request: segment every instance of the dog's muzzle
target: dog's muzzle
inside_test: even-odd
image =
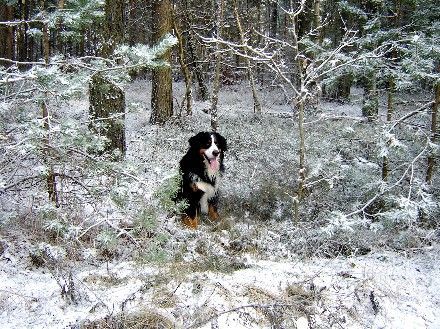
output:
[[[219,156],[220,152],[218,151],[212,151],[213,157],[208,157],[205,152],[204,155],[204,156],[208,163],[211,170],[215,171],[219,170],[220,166]]]

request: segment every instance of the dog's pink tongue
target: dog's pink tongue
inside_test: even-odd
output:
[[[219,166],[220,166],[219,162],[217,158],[211,160],[209,165],[210,165],[211,170],[215,171],[219,170]]]

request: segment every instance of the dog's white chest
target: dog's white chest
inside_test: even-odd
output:
[[[201,198],[199,203],[200,203],[201,212],[206,213],[208,212],[208,200],[210,200],[216,196],[218,191],[219,181],[219,175],[215,173],[215,176],[213,180],[214,182],[214,186],[209,183],[201,181],[197,182],[196,183],[197,187],[204,192],[203,196]]]

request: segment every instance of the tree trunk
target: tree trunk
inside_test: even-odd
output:
[[[247,73],[248,75],[249,81],[252,91],[254,107],[254,111],[257,115],[261,115],[261,105],[256,88],[254,75],[250,59],[248,58],[247,53],[248,53],[246,48],[244,48],[245,60]],[[245,36],[242,27],[238,10],[237,1],[238,0],[234,0],[234,12],[238,29],[240,35],[241,43],[245,46]]]
[[[193,17],[190,10],[191,5],[188,0],[184,1],[186,17],[183,21],[183,29],[187,34],[187,41],[186,45],[189,59],[189,65],[193,72],[193,78],[197,81],[196,98],[202,101],[207,101],[209,97],[209,93],[202,67],[198,62],[200,62],[201,55],[197,53],[197,49],[196,42],[192,28],[193,22]]]
[[[304,196],[305,180],[306,176],[305,157],[305,140],[304,117],[304,97],[300,96],[298,107],[298,118],[300,143],[299,152],[299,179],[298,196],[301,200]]]
[[[295,107],[298,112],[298,124],[299,146],[298,152],[299,156],[298,183],[298,188],[294,200],[294,211],[295,221],[299,221],[299,205],[301,200],[305,197],[306,165],[305,129],[304,123],[305,117],[305,107],[306,95],[305,78],[306,60],[297,55],[300,53],[299,35],[297,17],[292,15],[290,19],[290,39],[292,40],[295,70],[298,73],[296,79],[296,89],[292,87],[294,94]]]
[[[109,57],[117,46],[123,43],[124,37],[125,26],[124,22],[125,0],[105,0],[105,26],[104,37],[105,39],[101,51],[101,55],[104,57]]]
[[[0,57],[13,60],[15,59],[14,52],[14,27],[9,25],[0,25],[0,44],[3,44],[0,48]],[[0,4],[0,13],[1,21],[14,21],[14,7],[4,4]]]
[[[152,79],[151,112],[150,122],[153,124],[164,124],[173,114],[172,91],[171,53],[171,48],[160,59],[169,65],[156,68],[153,70]],[[152,22],[153,36],[153,43],[157,43],[162,40],[166,34],[171,33],[172,25],[172,9],[170,0],[153,0],[152,7],[153,18]]]
[[[63,54],[64,47],[63,36],[62,38],[63,26],[63,21],[62,17],[59,17],[56,22],[56,36],[57,34],[56,40],[57,44],[56,47],[58,51],[58,53]],[[65,0],[59,0],[58,3],[58,10],[60,11],[64,10],[65,2]]]
[[[122,159],[125,154],[126,149],[125,134],[125,96],[123,91],[116,85],[107,79],[102,74],[98,73],[92,76],[89,88],[89,100],[90,106],[89,111],[91,124],[90,127],[93,132],[106,137],[108,141],[103,151],[97,153],[106,153],[112,155],[113,159],[117,160]],[[118,154],[113,153],[117,150]]]
[[[205,76],[201,67],[197,62],[200,56],[196,54],[195,39],[191,30],[188,30],[188,41],[187,45],[188,49],[188,52],[190,56],[195,77],[197,80],[197,92],[196,96],[198,100],[204,101],[208,100],[209,96],[208,88],[205,80]]]
[[[369,122],[377,119],[378,115],[379,101],[379,97],[377,87],[377,78],[376,73],[373,69],[367,76],[365,81],[364,88],[364,97],[362,111],[362,115],[368,118]]]
[[[16,36],[16,60],[23,62],[27,61],[27,40],[28,34],[27,36],[28,24],[18,24],[15,28],[16,33],[15,38]],[[27,20],[26,9],[26,1],[21,1],[16,4],[17,11],[16,9],[16,16],[23,22]]]
[[[51,116],[46,102],[47,96],[47,92],[45,92],[45,96],[43,101],[41,103],[41,108],[44,125],[44,129],[46,130],[46,136],[43,141],[44,145],[43,147],[45,159],[47,166],[48,171],[46,175],[47,190],[50,201],[55,203],[56,207],[59,207],[59,201],[56,181],[56,177],[53,164],[51,160],[51,150],[50,146],[51,142],[50,121]],[[49,65],[50,53],[49,30],[47,22],[43,26],[43,50],[44,60],[47,67]],[[44,3],[42,0],[42,7],[44,11]]]
[[[139,3],[139,1],[131,0],[129,0],[128,7],[129,18],[130,22],[127,29],[128,37],[128,43],[133,46],[134,45],[138,43],[140,43],[141,38],[140,34],[138,30],[138,26],[139,26],[136,22],[138,21],[139,15],[139,11],[140,13],[137,3]]]
[[[173,19],[173,25],[176,36],[178,40],[179,54],[179,61],[184,78],[185,82],[185,93],[184,100],[186,104],[186,115],[192,115],[192,101],[193,103],[192,94],[192,81],[191,72],[189,71],[186,59],[183,36],[180,31],[180,27],[177,20],[178,20],[174,14]]]
[[[319,45],[321,45],[323,40],[323,36],[321,26],[321,0],[314,0],[314,27],[316,35],[315,40]]]
[[[213,84],[213,89],[212,94],[210,114],[211,114],[211,127],[213,131],[217,131],[218,127],[218,96],[220,88],[221,62],[221,43],[217,41],[216,47],[216,51],[215,74]],[[216,3],[217,8],[216,27],[216,33],[215,37],[220,40],[222,32],[221,34],[223,20],[224,0],[217,0]]]
[[[278,26],[278,6],[277,1],[271,1],[270,0],[268,9],[269,11],[269,20],[270,18],[269,24],[270,22],[269,31],[269,36],[272,38],[276,38],[277,34]]]
[[[435,144],[437,140],[437,115],[440,102],[440,82],[437,81],[434,89],[435,95],[434,104],[432,105],[431,120],[431,130],[430,143]],[[435,163],[435,154],[431,153],[428,157],[428,162],[426,175],[426,179],[425,179],[428,184],[431,184],[433,176]]]
[[[395,83],[394,77],[390,77],[388,82],[387,99],[387,123],[391,122],[392,118],[392,115],[394,111],[394,95],[396,86]],[[389,173],[389,160],[388,155],[384,155],[383,157],[382,168],[382,180],[385,181],[387,180]]]

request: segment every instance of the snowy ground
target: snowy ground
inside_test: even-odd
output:
[[[57,275],[46,270],[31,268],[11,251],[3,253],[0,272],[1,286],[0,294],[1,304],[0,328],[76,328],[109,315],[117,316],[118,312],[148,312],[148,317],[157,317],[166,328],[168,323],[178,328],[211,328],[215,324],[220,328],[307,328],[306,322],[313,328],[440,328],[440,284],[439,249],[428,249],[408,257],[394,253],[384,253],[352,258],[322,259],[312,259],[305,261],[278,261],[260,260],[252,256],[247,257],[246,268],[229,273],[191,272],[185,271],[185,264],[174,264],[170,266],[141,267],[130,261],[117,262],[98,266],[76,264],[73,280],[79,295],[79,302],[68,302],[61,294],[61,285],[68,284],[66,277],[56,280]]]
[[[440,328],[440,249],[437,245],[409,248],[399,252],[374,249],[367,253],[354,253],[347,257],[305,257],[291,240],[307,239],[297,228],[289,228],[289,222],[256,222],[255,213],[271,213],[255,206],[253,196],[262,174],[275,172],[295,176],[294,130],[295,120],[285,105],[284,95],[269,87],[261,92],[264,114],[263,119],[252,118],[251,94],[245,86],[226,86],[220,98],[220,130],[228,139],[230,148],[227,158],[224,192],[224,212],[228,225],[216,229],[205,223],[195,232],[183,228],[177,220],[161,214],[161,230],[169,234],[169,253],[175,255],[172,260],[150,263],[139,262],[132,257],[128,248],[118,256],[106,261],[99,257],[95,248],[84,248],[74,258],[66,253],[67,248],[31,239],[9,229],[0,238],[0,328],[287,328]],[[158,128],[148,124],[149,88],[144,81],[137,81],[127,88],[127,99],[131,113],[127,117],[129,149],[128,160],[138,166],[141,177],[154,188],[172,173],[186,148],[187,138],[199,130],[208,130],[210,117],[200,111],[210,104],[195,102],[194,118],[185,118],[182,123]],[[348,133],[356,126],[359,109],[356,96],[353,105],[322,104],[320,115],[310,118],[309,125],[314,126],[328,116],[349,116],[346,126]],[[44,263],[36,266],[37,259],[30,257],[36,250],[44,254]],[[71,106],[79,112],[87,108],[87,104],[80,102]],[[277,205],[274,217],[283,215],[283,205]],[[177,84],[176,100],[182,95],[181,85]],[[280,154],[280,161],[268,161],[275,154]]]

